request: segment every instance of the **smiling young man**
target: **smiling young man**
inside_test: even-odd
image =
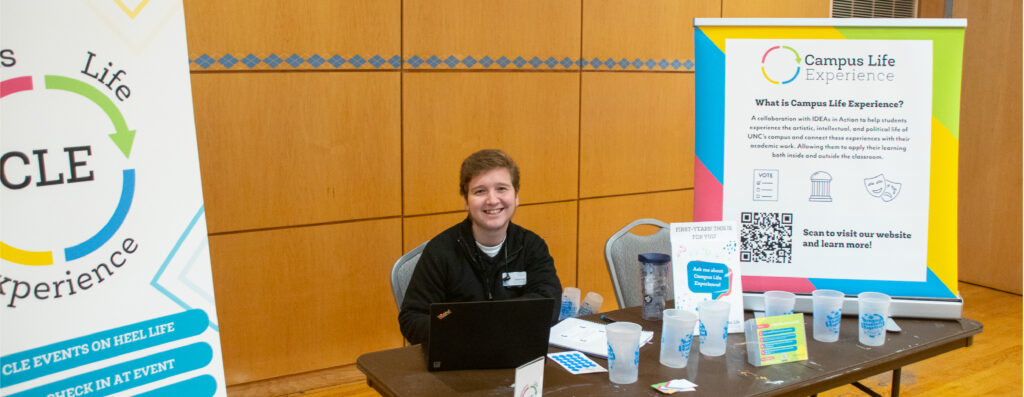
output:
[[[561,286],[546,244],[538,235],[511,222],[519,203],[519,170],[514,161],[505,153],[499,150],[482,150],[471,155],[463,161],[460,173],[460,192],[464,199],[468,216],[465,220],[434,237],[425,247],[415,269],[406,292],[399,315],[399,321],[402,334],[412,344],[425,342],[429,335],[429,304],[440,302],[457,302],[545,297],[559,299],[561,292]],[[558,305],[555,305],[551,321],[557,321]]]

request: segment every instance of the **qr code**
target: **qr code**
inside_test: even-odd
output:
[[[740,262],[775,263],[791,263],[792,257],[793,217],[791,213],[778,213],[745,212],[741,214],[740,243]]]

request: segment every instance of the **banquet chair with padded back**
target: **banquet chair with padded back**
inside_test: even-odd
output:
[[[667,223],[655,219],[646,218],[633,221],[613,234],[607,241],[605,248],[605,257],[609,272],[620,309],[629,307],[640,306],[642,302],[639,279],[638,260],[638,255],[645,253],[661,253],[671,255],[671,249],[669,227]],[[635,228],[642,225],[652,225],[659,229],[654,233],[645,237],[630,232]],[[673,283],[669,281],[668,286],[667,297],[674,297]]]
[[[391,274],[391,286],[396,305],[400,311],[404,296],[413,273],[424,248],[427,243],[424,242],[398,259],[394,265]]]

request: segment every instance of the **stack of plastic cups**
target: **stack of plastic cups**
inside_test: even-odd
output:
[[[707,356],[720,356],[725,354],[726,350],[726,342],[728,330],[728,323],[730,308],[730,303],[723,300],[712,300],[703,302],[698,307],[698,313],[700,324],[700,353]]]
[[[858,295],[858,308],[859,322],[858,341],[862,344],[869,346],[884,346],[886,334],[885,323],[889,313],[889,307],[891,299],[888,295],[875,292],[863,292]]]
[[[578,288],[572,287],[566,287],[563,292],[561,306],[559,316],[559,321],[563,320],[570,317],[574,317],[580,307],[580,296],[581,292]]]
[[[812,291],[813,329],[813,338],[818,341],[825,342],[836,342],[839,337],[843,300],[845,295],[841,292],[836,290],[823,289]]]
[[[594,292],[589,292],[581,304],[577,316],[583,316],[596,313],[600,313],[601,307],[603,303],[603,298],[601,295]]]
[[[606,325],[606,334],[608,346],[608,366],[609,380],[614,383],[623,384],[635,383],[638,379],[639,347],[642,328],[639,324],[627,322],[617,322]]]
[[[793,293],[784,291],[766,291],[764,295],[765,316],[768,317],[791,314],[794,314],[795,296]]]
[[[673,368],[686,368],[692,344],[693,331],[698,320],[697,313],[689,310],[677,309],[666,309],[663,314],[663,323],[660,358],[659,360],[662,365]]]

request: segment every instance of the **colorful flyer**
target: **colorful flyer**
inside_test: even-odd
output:
[[[726,92],[725,179],[734,182],[723,186],[723,218],[740,220],[742,225],[741,258],[746,276],[758,276],[863,279],[884,273],[889,280],[925,281],[931,135],[931,42],[919,40],[785,40],[781,48],[775,39],[726,39]],[[764,73],[743,73],[750,65],[763,59]],[[799,68],[803,69],[796,81],[783,85],[772,80],[786,80]],[[792,66],[795,55],[801,58],[801,65]],[[852,63],[846,66],[833,64],[839,61]]]
[[[747,291],[784,290],[806,294],[816,289],[835,289],[850,294],[879,290],[894,296],[953,298],[956,294],[956,218],[959,90],[965,20],[723,19],[695,20],[696,102],[694,221],[733,220],[740,226],[740,257]]]
[[[748,361],[751,365],[762,366],[803,360],[807,360],[807,351],[804,318],[802,313],[751,319],[746,322],[745,331]]]
[[[0,154],[0,346],[0,396],[144,394],[203,396],[226,395],[209,252],[188,67],[183,6],[180,1],[83,1],[65,2],[5,1],[0,5]]]
[[[696,310],[700,303],[709,300],[727,300],[730,304],[730,311],[728,329],[729,333],[743,332],[743,290],[740,275],[738,245],[738,234],[735,222],[726,221],[722,222],[706,222],[672,223],[670,227],[670,238],[672,250],[673,278],[675,297],[675,308],[680,309]]]

